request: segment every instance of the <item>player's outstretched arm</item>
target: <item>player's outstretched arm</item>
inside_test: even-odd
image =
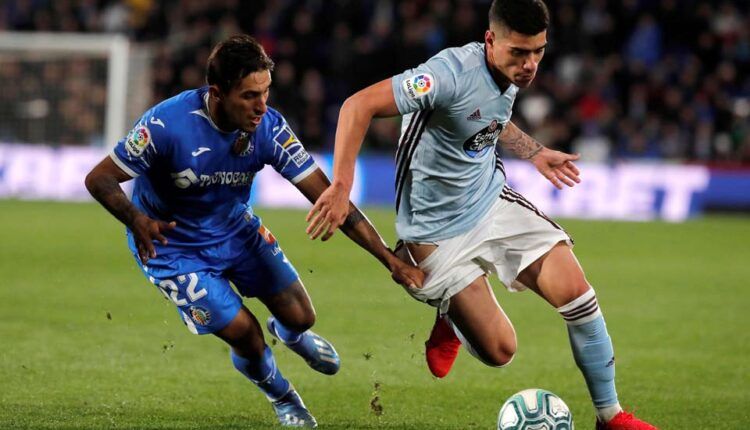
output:
[[[388,248],[385,242],[367,217],[352,203],[347,198],[347,214],[341,228],[349,238],[378,259],[391,273],[393,280],[403,286],[413,288],[421,288],[424,277],[424,273],[416,267],[403,262]],[[314,204],[329,186],[330,182],[326,175],[318,168],[317,170],[295,185],[305,197]],[[319,231],[312,232],[319,234],[323,231],[327,231],[322,235],[322,240],[328,240],[334,232],[328,230],[329,223],[322,223],[318,225]]]
[[[368,87],[356,93],[347,99],[341,107],[335,138],[333,177],[333,183],[317,200],[307,216],[308,226],[307,231],[313,239],[322,233],[330,235],[343,224],[349,213],[349,196],[353,182],[356,158],[360,150],[364,138],[371,121],[375,117],[386,117],[399,115],[391,84],[390,78]],[[320,230],[320,224],[328,224],[328,230]]]
[[[149,259],[157,256],[152,240],[157,240],[166,246],[167,240],[161,232],[174,228],[176,224],[152,219],[137,209],[130,201],[119,184],[133,178],[115,164],[110,157],[106,157],[86,176],[85,183],[86,187],[92,196],[114,216],[129,228],[133,232],[141,261],[145,264]]]
[[[515,126],[512,122],[509,122],[498,137],[503,148],[509,150],[521,158],[530,160],[536,167],[538,171],[556,187],[562,189],[562,183],[570,187],[580,182],[579,171],[573,161],[580,159],[580,154],[568,154],[558,151],[550,150]]]

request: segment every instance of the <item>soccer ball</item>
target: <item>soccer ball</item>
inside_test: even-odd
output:
[[[572,415],[567,405],[557,395],[542,389],[526,389],[511,396],[501,407],[498,417],[497,430],[574,430]]]

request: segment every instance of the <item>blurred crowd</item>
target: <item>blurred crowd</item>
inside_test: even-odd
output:
[[[54,58],[42,57],[42,61],[30,60],[3,59],[0,54],[0,142],[44,143],[61,145],[104,145],[103,136],[105,116],[107,63],[106,58],[95,58],[63,56]]]
[[[581,153],[587,160],[608,161],[623,159],[667,159],[721,163],[750,163],[750,2],[743,0],[547,0],[553,22],[548,35],[549,47],[535,83],[517,98],[513,120],[548,146]],[[186,89],[204,85],[204,67],[212,45],[230,35],[244,31],[260,40],[276,63],[271,104],[283,113],[309,149],[331,150],[339,106],[348,95],[365,86],[415,66],[443,48],[483,40],[490,0],[251,0],[11,0],[0,3],[0,30],[28,31],[117,32],[153,49],[153,102],[159,101]],[[399,134],[399,120],[380,120],[373,123],[365,147],[372,150],[392,151]],[[7,71],[0,69],[0,91],[9,87]]]

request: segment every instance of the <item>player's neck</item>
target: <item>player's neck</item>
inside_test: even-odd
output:
[[[210,97],[209,96],[206,106],[208,115],[211,120],[214,124],[220,131],[228,133],[236,130],[237,128],[232,125],[223,113],[223,111],[220,106],[219,102]]]
[[[488,70],[493,80],[501,92],[503,93],[510,87],[511,81],[499,70],[493,66],[494,62],[491,51],[485,48],[485,63]]]

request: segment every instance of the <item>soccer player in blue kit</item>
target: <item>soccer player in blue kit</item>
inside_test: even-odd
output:
[[[91,194],[113,215],[127,226],[128,244],[145,276],[176,305],[180,316],[191,332],[198,334],[212,333],[231,346],[231,360],[235,368],[254,384],[268,397],[282,426],[316,427],[317,423],[296,392],[277,367],[271,349],[266,345],[260,323],[243,304],[240,295],[260,299],[272,314],[267,323],[267,330],[322,374],[335,374],[340,367],[340,359],[332,344],[309,329],[315,321],[315,311],[298,274],[271,233],[247,204],[254,175],[269,164],[312,202],[331,184],[299,141],[280,113],[267,106],[273,63],[258,42],[248,36],[234,36],[214,47],[207,64],[207,87],[186,91],[147,110],[127,136],[87,176],[86,185]],[[406,287],[420,287],[424,273],[395,256],[363,214],[352,203],[342,230],[354,241],[376,257],[391,271],[392,279]],[[119,183],[135,178],[132,202],[126,196]]]
[[[483,42],[443,50],[419,66],[363,89],[346,100],[341,110],[336,134],[333,185],[319,198],[307,216],[311,236],[329,235],[346,217],[357,152],[372,118],[402,115],[402,132],[396,155],[396,227],[405,259],[416,261],[426,274],[422,288],[406,288],[413,297],[437,308],[436,322],[426,346],[426,357],[431,373],[440,378],[449,372],[461,345],[484,363],[498,368],[509,364],[516,351],[516,333],[489,286],[488,275],[497,275],[509,290],[531,289],[555,308],[567,325],[573,356],[584,377],[597,415],[597,430],[648,430],[656,428],[622,410],[616,393],[613,348],[596,296],[572,251],[572,241],[564,230],[508,185],[498,146],[530,161],[555,187],[572,186],[581,179],[573,162],[579,157],[548,149],[516,127],[510,120],[516,93],[532,83],[547,44],[548,10],[542,0],[493,0],[489,14],[489,26]]]

